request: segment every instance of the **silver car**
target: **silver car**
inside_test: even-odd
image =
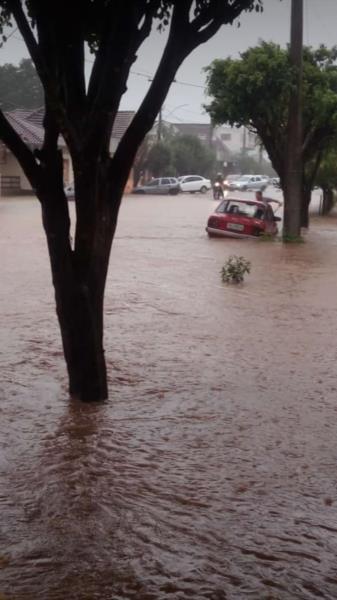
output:
[[[179,193],[180,189],[179,181],[173,177],[164,177],[160,178],[153,179],[145,184],[134,188],[132,193],[145,194],[166,194],[175,195]]]
[[[229,189],[232,190],[246,191],[251,190],[259,190],[264,191],[268,185],[268,181],[263,177],[259,175],[243,175],[237,179],[230,182],[229,185]]]

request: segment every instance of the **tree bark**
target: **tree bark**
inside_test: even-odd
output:
[[[59,322],[64,353],[69,379],[69,394],[85,402],[105,400],[108,396],[107,377],[103,341],[103,312],[104,292],[112,241],[116,225],[119,202],[119,193],[117,193],[117,202],[111,202],[113,190],[107,181],[106,173],[99,172],[93,167],[80,170],[86,177],[77,181],[77,218],[74,248],[72,248],[70,237],[70,221],[67,200],[63,192],[62,183],[55,171],[54,166],[45,169],[45,177],[48,181],[48,185],[38,193],[42,206],[43,224],[47,239],[55,295],[57,315]]]
[[[308,229],[309,227],[309,223],[310,219],[309,214],[309,208],[311,200],[311,187],[309,188],[304,186],[302,189],[301,206],[301,227],[304,228]]]
[[[290,64],[295,68],[296,72],[294,79],[294,88],[291,93],[290,97],[287,136],[286,175],[286,190],[284,208],[284,212],[283,235],[284,239],[295,239],[300,236],[301,218],[301,194],[303,163],[302,145],[303,141],[302,106],[303,50],[302,51],[303,37],[303,0],[292,0],[291,5],[291,37],[289,51]]]

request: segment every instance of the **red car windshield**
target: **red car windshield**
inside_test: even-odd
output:
[[[216,210],[217,213],[222,213],[248,217],[263,218],[264,214],[264,207],[253,203],[231,200],[226,200],[222,202]]]

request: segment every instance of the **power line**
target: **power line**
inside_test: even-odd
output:
[[[172,83],[201,89],[203,89],[206,87],[203,85],[197,84],[190,82],[182,81],[174,79]],[[145,78],[150,82],[151,82],[154,76],[148,73],[143,73],[139,71],[130,70],[130,74],[139,76]],[[13,36],[14,32],[12,32],[13,37],[18,40],[22,42],[24,42],[24,40],[20,37],[14,35]],[[94,64],[94,61],[86,58],[85,62],[92,64]],[[18,29],[16,28],[15,32]]]
[[[12,30],[10,34],[6,36],[6,41],[12,37],[13,35],[14,37],[14,35],[18,29],[18,27],[15,27],[13,31]],[[17,37],[16,39],[18,39]]]

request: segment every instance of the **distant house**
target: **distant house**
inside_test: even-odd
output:
[[[33,110],[27,110],[19,109],[5,113],[7,119],[17,133],[32,151],[42,147],[44,136],[43,120],[44,114],[44,109],[41,108]],[[4,195],[13,194],[28,193],[32,192],[32,188],[16,158],[6,146],[0,142],[0,175],[1,193]],[[119,111],[116,117],[111,137],[110,146],[110,151],[112,155],[115,151],[119,142],[132,120],[134,115],[134,111]],[[59,147],[62,151],[63,158],[64,178],[65,186],[73,181],[73,172],[71,158],[68,149],[61,135],[58,142]],[[132,189],[132,172],[126,187],[127,192]]]

